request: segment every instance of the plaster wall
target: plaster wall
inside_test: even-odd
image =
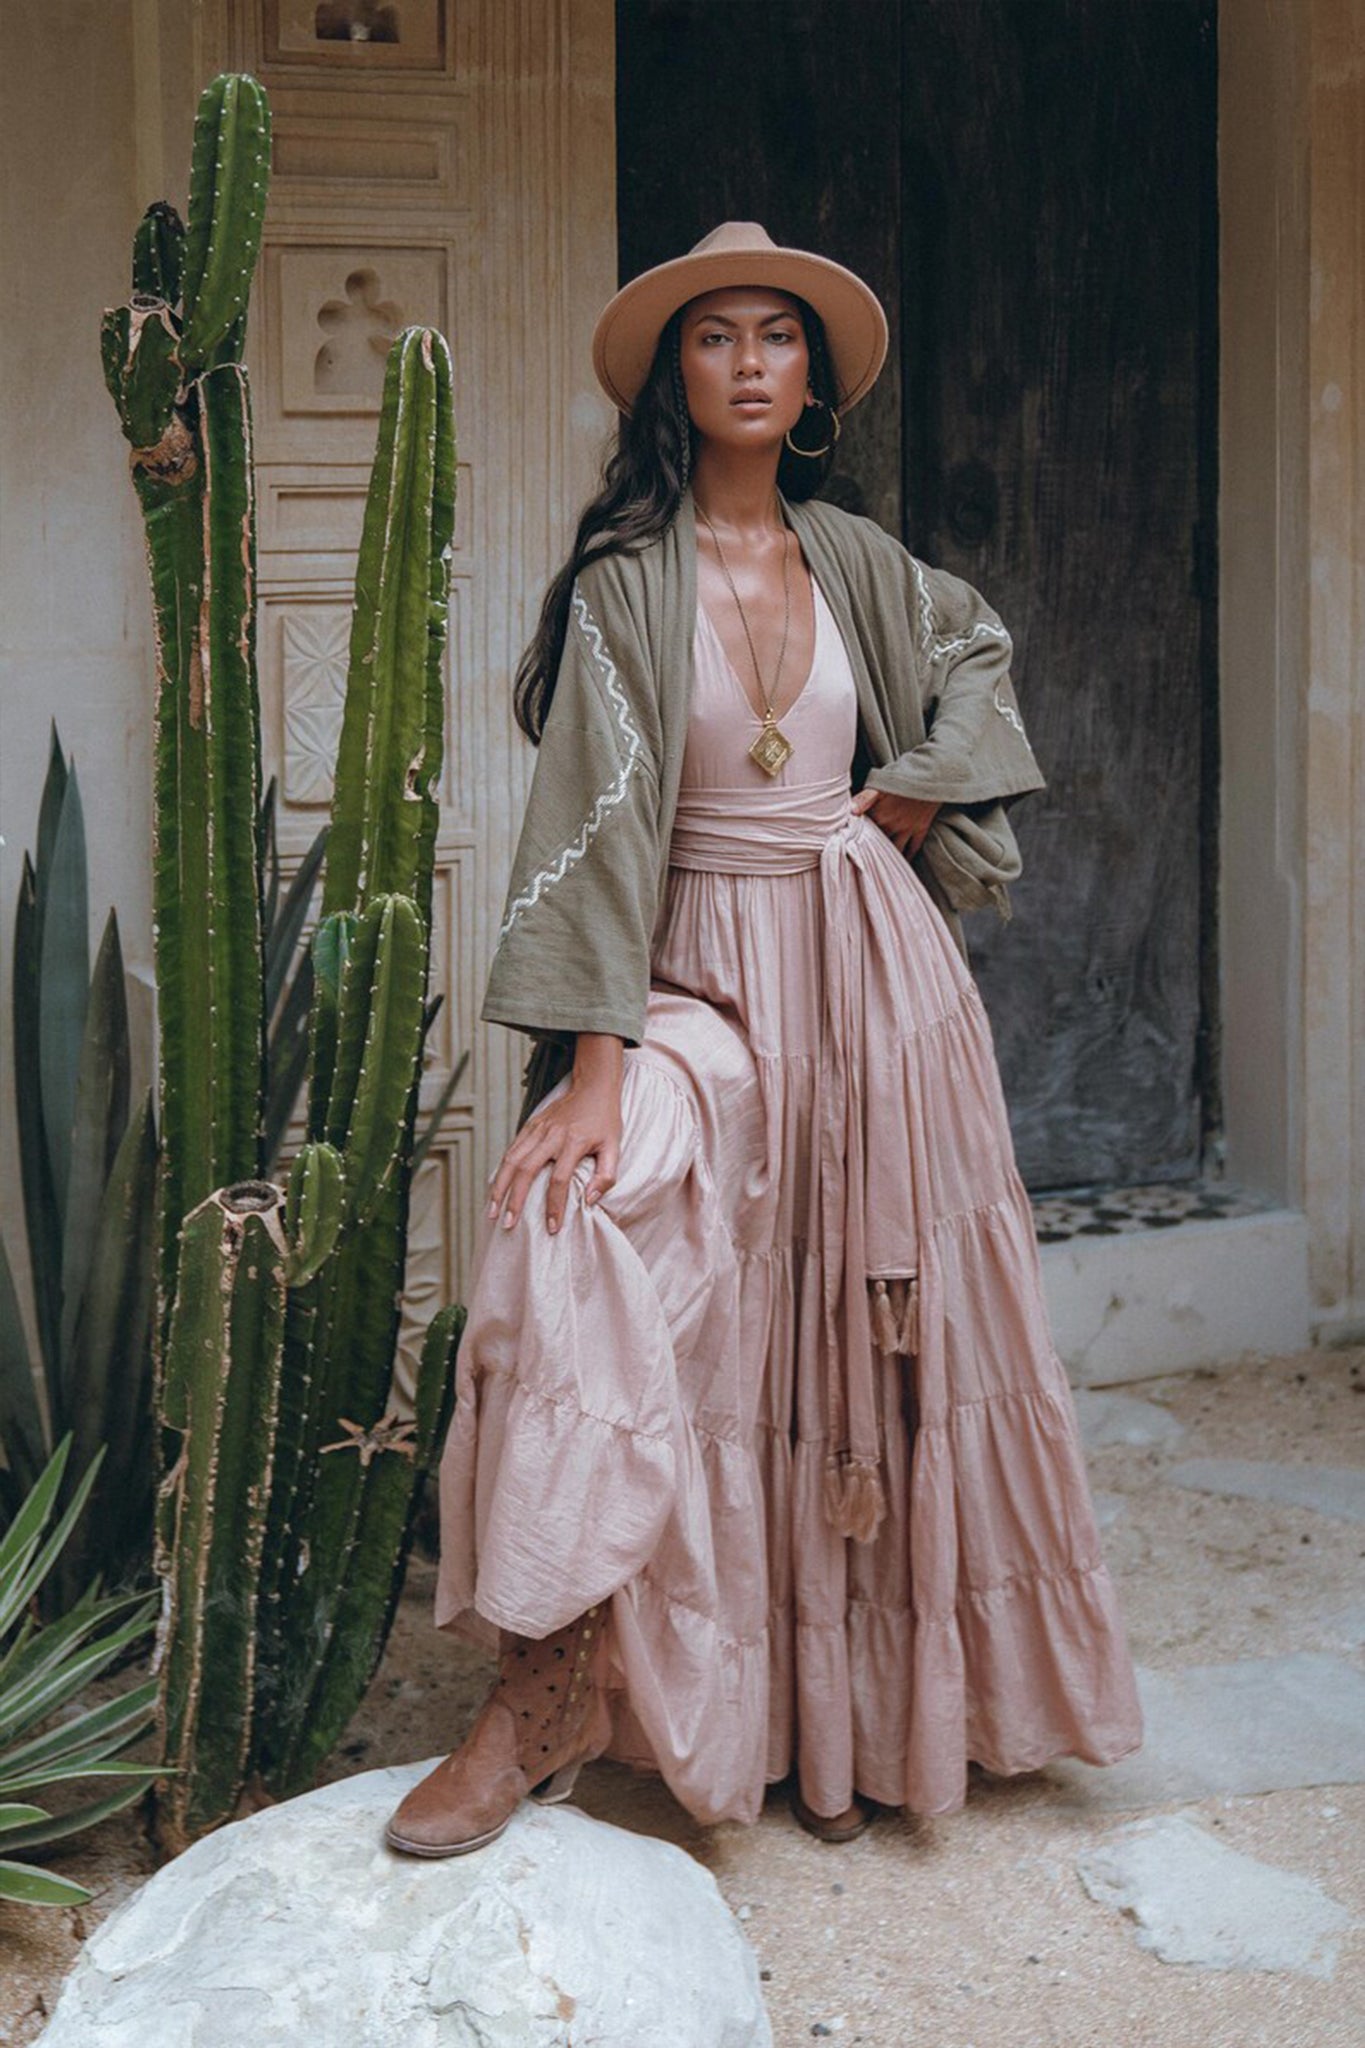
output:
[[[25,848],[33,846],[52,718],[68,754],[75,753],[92,861],[92,952],[109,903],[116,903],[128,959],[147,962],[150,948],[150,876],[145,827],[151,648],[145,608],[140,536],[121,440],[100,374],[98,311],[124,297],[135,161],[132,121],[134,63],[131,13],[93,0],[6,6],[0,31],[0,261],[7,284],[0,308],[0,477],[0,935],[3,1071],[0,1075],[0,1219],[13,1257],[22,1249],[8,1030],[14,908]]]
[[[1365,0],[1302,0],[1297,6],[1226,0],[1220,5],[1222,842],[1221,957],[1227,1173],[1306,1212],[1311,1326],[1320,1338],[1347,1338],[1365,1329],[1365,898],[1358,886],[1365,777],[1365,496],[1365,401],[1359,364],[1365,336]]]
[[[1305,869],[1302,1147],[1304,1199],[1310,1222],[1311,1274],[1322,1332],[1346,1336],[1365,1334],[1365,892],[1360,879],[1365,850],[1365,373],[1365,0],[1314,0],[1308,98],[1309,167],[1308,418],[1306,595],[1309,663],[1305,711]]]

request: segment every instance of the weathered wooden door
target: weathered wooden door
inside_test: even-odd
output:
[[[723,217],[759,218],[776,238],[845,260],[879,291],[892,322],[892,358],[875,392],[851,415],[829,494],[876,517],[917,553],[968,578],[996,605],[1015,637],[1018,692],[1049,787],[1014,812],[1027,870],[1008,927],[979,914],[968,938],[995,1029],[1021,1168],[1033,1188],[1189,1177],[1218,1118],[1212,1072],[1216,760],[1213,524],[1216,340],[1213,0],[867,0],[855,10],[822,0],[757,0],[743,15],[704,0],[617,0],[618,214],[622,278],[686,248]]]

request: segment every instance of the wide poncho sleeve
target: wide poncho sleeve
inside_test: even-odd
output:
[[[543,1039],[567,1041],[579,1032],[617,1033],[629,1047],[642,1042],[646,1020],[650,937],[657,908],[660,816],[659,797],[660,731],[657,699],[648,685],[649,662],[616,608],[610,644],[602,627],[599,585],[613,565],[599,561],[584,570],[574,584],[567,634],[514,859],[480,1016]]]
[[[1004,801],[1046,786],[1026,734],[1011,679],[1012,639],[997,613],[969,583],[947,571],[928,566],[894,543],[903,586],[903,598],[913,637],[925,738],[868,775],[871,786],[899,795],[951,805]]]
[[[914,864],[962,944],[953,914],[992,906],[1005,918],[1010,914],[1008,886],[1022,870],[1019,851],[1006,809],[1019,797],[1047,786],[1026,733],[1011,678],[1012,639],[999,616],[972,585],[950,572],[924,563],[868,519],[846,520],[836,531],[857,541],[862,577],[855,593],[860,615],[867,622],[865,650],[883,716],[889,758],[871,766],[867,786],[940,806]]]
[[[927,738],[880,773],[897,778],[893,786],[904,794],[933,793],[941,805],[918,856],[934,890],[959,912],[993,906],[1003,919],[1011,916],[1010,888],[1023,866],[1006,807],[1020,796],[1046,786],[1027,736],[1011,679],[1012,639],[999,617],[974,588],[960,578],[909,558],[915,601]]]

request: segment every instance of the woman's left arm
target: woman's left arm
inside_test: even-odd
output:
[[[962,806],[1003,801],[1046,786],[1026,734],[1010,676],[1012,641],[1000,618],[972,586],[947,571],[931,568],[897,547],[905,584],[905,601],[913,635],[925,739],[868,775],[866,787],[918,804]]]
[[[1022,871],[1019,850],[1005,810],[1016,797],[1047,786],[1026,735],[1010,678],[1012,641],[998,615],[970,584],[946,571],[930,568],[892,541],[912,644],[924,737],[871,773],[852,804],[872,818],[910,859],[920,856],[920,874],[946,908],[961,912],[993,906],[1002,918],[1010,915],[1009,886]]]

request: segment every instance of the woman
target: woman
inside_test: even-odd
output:
[[[1133,1673],[1090,1502],[1069,1389],[1046,1323],[1029,1202],[1016,1172],[987,1022],[961,946],[958,910],[1007,900],[1018,859],[1004,804],[1042,785],[1009,681],[1009,636],[974,589],[917,561],[873,523],[813,499],[847,409],[870,389],[886,353],[886,321],[872,292],[848,270],[735,221],[618,291],[598,321],[594,367],[623,416],[618,444],[518,675],[517,716],[540,750],[482,1013],[536,1039],[524,1122],[492,1178],[442,1469],[438,1624],[500,1653],[499,1677],[466,1742],[408,1793],[388,1828],[391,1845],[423,1856],[461,1853],[497,1837],[523,1795],[564,1798],[582,1761],[605,1753],[657,1771],[697,1819],[756,1819],[766,1784],[795,1772],[797,1818],[826,1839],[851,1839],[881,1805],[944,1813],[963,1803],[968,1759],[1011,1773],[1064,1753],[1113,1762],[1141,1741]]]

